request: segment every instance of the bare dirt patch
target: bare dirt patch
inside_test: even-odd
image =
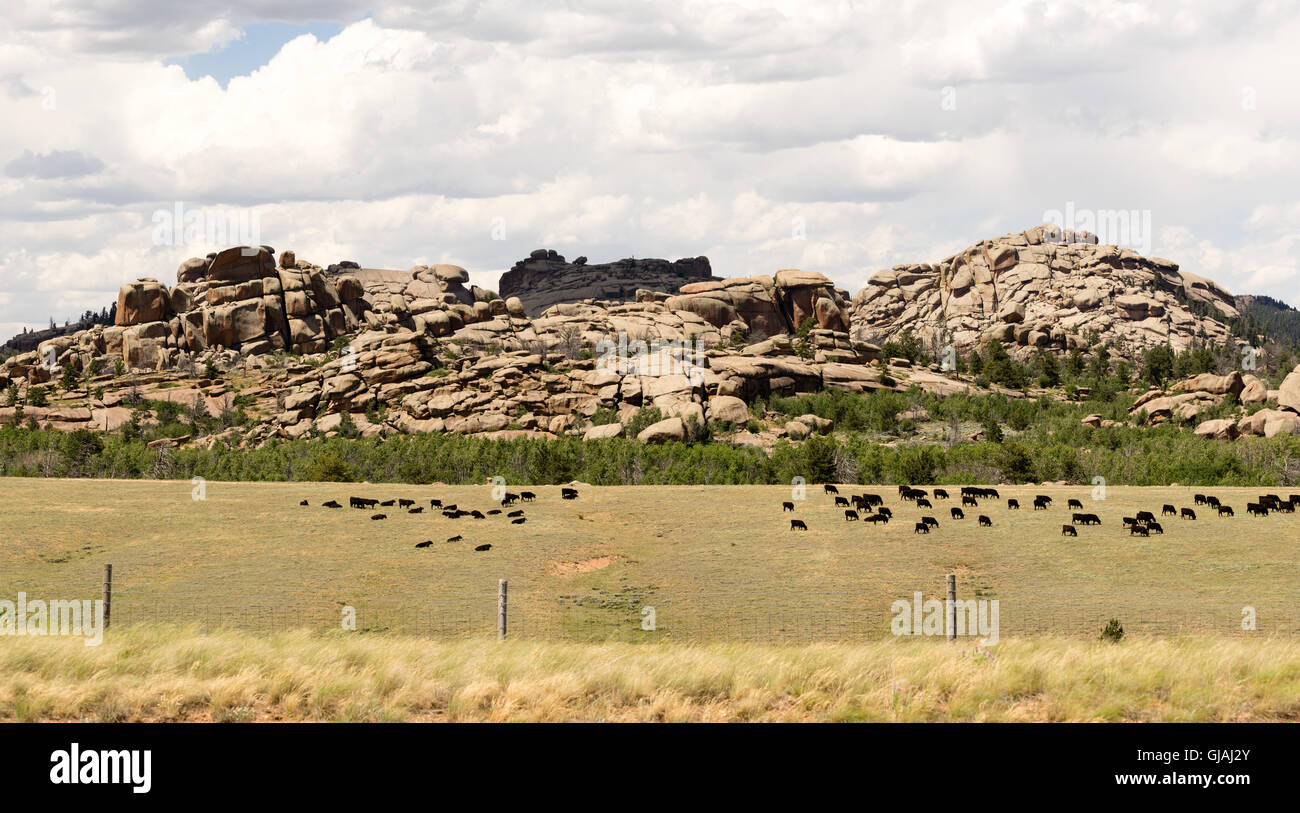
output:
[[[551,562],[551,570],[555,575],[569,577],[604,569],[624,557],[614,555],[605,555],[578,562]]]

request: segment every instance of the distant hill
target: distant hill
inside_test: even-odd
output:
[[[1255,332],[1262,332],[1274,340],[1286,344],[1295,345],[1300,344],[1300,311],[1282,302],[1267,296],[1258,296],[1247,295],[1236,297],[1237,308],[1243,321],[1251,325]]]

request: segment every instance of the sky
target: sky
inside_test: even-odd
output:
[[[1265,294],[1300,306],[1300,47],[1300,9],[1295,2],[881,2],[634,0],[571,0],[562,4],[461,0],[446,3],[258,0],[164,4],[152,0],[7,0],[0,26],[0,281],[0,337],[109,306],[121,284],[147,275],[172,285],[180,261],[243,242],[267,244],[323,266],[345,259],[388,269],[440,262],[459,264],[484,288],[536,247],[602,262],[627,257],[709,257],[718,276],[750,276],[792,267],[822,272],[853,293],[876,271],[898,263],[936,261],[981,240],[1054,220],[1097,230],[1102,239],[1175,261],[1237,293]]]

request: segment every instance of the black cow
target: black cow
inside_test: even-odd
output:
[[[1162,508],[1162,515],[1177,515],[1177,510],[1175,506],[1169,504],[1165,504]]]
[[[485,515],[481,512],[476,509],[468,512],[471,517],[477,519],[484,519]]]
[[[395,499],[390,499],[379,503],[380,506],[385,507],[389,507],[395,505]]]
[[[304,500],[300,501],[299,505],[302,506],[309,506],[309,504],[308,500],[304,499]]]
[[[824,487],[824,494],[838,494],[838,490],[834,485],[825,484]]]
[[[787,501],[782,503],[782,508],[783,512],[787,511],[792,512],[795,510],[795,506],[793,502]]]
[[[862,495],[866,504],[870,507],[878,506],[883,504],[883,498],[877,494],[871,493],[867,493]]]
[[[568,500],[573,499],[577,499],[579,495],[576,489],[566,487],[561,490],[562,499]]]
[[[1049,506],[1053,501],[1052,497],[1045,495],[1036,495],[1035,500],[1036,502],[1041,501]]]
[[[856,510],[849,509],[844,511],[845,519],[847,521],[856,521],[860,519],[860,517]]]
[[[382,513],[376,513],[369,518],[372,520],[382,520],[387,518],[387,515]]]
[[[1146,537],[1150,535],[1147,526],[1139,524],[1130,525],[1130,535],[1138,535]]]
[[[1206,499],[1205,495],[1201,494],[1194,494],[1194,505],[1202,505],[1206,504]]]
[[[876,523],[883,523],[888,524],[890,518],[888,516],[881,514],[873,514],[865,518],[863,522]]]
[[[1062,525],[1062,535],[1065,536],[1077,537],[1077,531],[1073,525]]]
[[[922,522],[934,528],[938,528],[939,524],[935,518],[931,516],[927,516],[922,518]]]
[[[1180,518],[1185,519],[1196,520],[1196,515],[1193,509],[1187,508],[1181,508]]]
[[[916,501],[917,508],[932,508],[932,505],[929,500],[924,498],[921,498]]]
[[[791,520],[791,524],[790,528],[793,532],[793,530],[800,530],[807,531],[808,529],[805,523],[801,520]]]
[[[1146,528],[1151,532],[1162,534],[1164,533],[1163,527],[1157,522],[1153,520],[1147,523]]]
[[[408,508],[414,505],[414,501],[409,499],[398,499],[398,507],[403,508]]]
[[[930,526],[923,522],[919,522],[915,524],[914,533],[923,533],[928,534],[930,531]]]
[[[1067,503],[1067,509],[1077,509],[1082,510],[1082,504],[1080,500],[1074,499],[1069,499]]]
[[[508,518],[512,518],[519,517],[524,515],[524,511],[521,509],[517,509],[519,510],[512,511],[507,514]]]
[[[1136,518],[1132,517],[1124,517],[1122,521],[1125,527],[1131,526],[1137,524]]]
[[[519,500],[519,495],[512,493],[506,493],[504,497],[501,501],[502,506],[509,505]]]
[[[442,508],[442,503],[440,499],[430,499],[430,508]]]
[[[417,548],[425,548],[429,547],[433,544],[431,539],[420,543],[418,543],[414,546]]]
[[[934,497],[937,499],[949,499],[949,493],[945,490],[936,488],[933,492]]]
[[[424,509],[422,506],[419,506],[408,509],[408,514],[417,514],[422,513]]]
[[[1227,516],[1234,516],[1234,511],[1232,507],[1224,505],[1220,505],[1218,508],[1218,514],[1220,517]]]
[[[834,500],[835,507],[849,507],[849,501],[843,497],[836,496]]]
[[[884,516],[888,517],[892,517],[892,510],[883,506],[878,509],[878,513]]]
[[[524,502],[529,502],[534,501],[536,497],[535,493],[528,491],[521,491],[520,494],[520,500]]]
[[[962,496],[962,503],[963,507],[978,507],[978,502],[974,497],[970,496]]]
[[[990,518],[985,515],[979,515],[978,520],[979,526],[984,527],[992,527],[992,523]]]
[[[1020,505],[1018,500],[1014,499],[1008,499],[1007,504],[1008,510],[1020,510]]]
[[[484,552],[490,550],[492,546],[490,543],[486,543],[477,546],[473,549],[477,552]]]
[[[1247,513],[1254,516],[1267,516],[1268,512],[1268,509],[1259,503],[1247,503]]]
[[[1283,513],[1295,513],[1295,504],[1289,501],[1282,501],[1277,504],[1276,511]]]
[[[323,507],[332,508],[340,508],[342,507],[337,501],[331,500],[323,503]]]
[[[1136,519],[1140,522],[1148,524],[1155,520],[1155,515],[1148,511],[1141,511],[1136,514]]]
[[[950,510],[952,519],[957,520],[964,519],[964,513],[960,508],[954,507]]]
[[[1206,495],[1206,504],[1211,507],[1217,508],[1221,504],[1219,499],[1217,497],[1210,495]]]
[[[511,524],[517,524],[515,525],[523,524],[527,521],[525,517],[519,517],[511,520]]]
[[[1034,501],[1033,506],[1034,510],[1047,510],[1049,506],[1049,502],[1044,501],[1037,497]]]
[[[457,535],[447,539],[448,544],[449,543],[461,541],[463,540],[463,535]]]

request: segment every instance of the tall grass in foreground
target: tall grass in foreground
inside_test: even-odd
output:
[[[893,640],[869,644],[803,646],[551,643],[481,640],[450,642],[416,638],[294,632],[261,636],[237,632],[203,634],[188,628],[138,627],[114,630],[101,647],[87,647],[75,638],[7,638],[0,640],[0,720],[154,720],[249,721],[259,720],[640,721],[1156,721],[1293,720],[1300,716],[1300,642],[1283,639],[1128,639],[1118,644],[1052,639],[1003,640],[992,659],[969,644]]]

